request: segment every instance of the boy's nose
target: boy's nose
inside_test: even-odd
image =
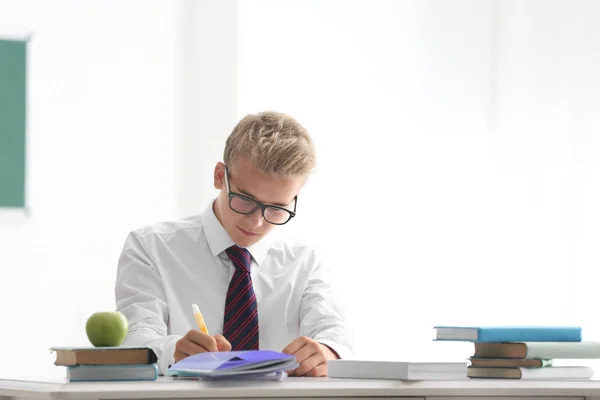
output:
[[[258,228],[262,226],[264,222],[261,209],[257,209],[255,212],[247,216],[253,228]]]

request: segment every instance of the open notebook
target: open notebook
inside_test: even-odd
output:
[[[245,377],[252,378],[262,376],[269,376],[281,378],[286,376],[286,371],[294,369],[299,366],[294,356],[274,351],[257,350],[252,351],[212,352],[202,353],[190,356],[172,365],[165,373],[166,376],[187,377],[216,378],[226,378]]]

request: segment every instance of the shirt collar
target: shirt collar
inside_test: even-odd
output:
[[[202,223],[207,241],[213,256],[217,256],[235,244],[217,218],[212,207],[215,201],[214,198],[209,204],[202,216]],[[264,238],[253,245],[246,248],[249,251],[257,265],[260,265],[264,260],[270,247],[270,244],[267,238]]]

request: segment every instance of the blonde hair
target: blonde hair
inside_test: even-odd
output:
[[[227,139],[224,152],[224,161],[226,165],[231,165],[239,156],[248,156],[255,167],[265,173],[271,174],[286,178],[308,174],[316,166],[316,156],[313,143],[306,129],[293,118],[287,115],[277,112],[269,111],[248,115],[240,120]]]

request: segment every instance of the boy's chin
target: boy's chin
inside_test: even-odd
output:
[[[234,234],[236,235],[231,235],[232,238],[237,245],[241,247],[248,247],[256,243],[260,240],[262,236],[248,236],[238,231]]]
[[[248,247],[256,243],[260,240],[260,237],[253,238],[243,237],[238,237],[236,241],[236,244],[241,247]]]

